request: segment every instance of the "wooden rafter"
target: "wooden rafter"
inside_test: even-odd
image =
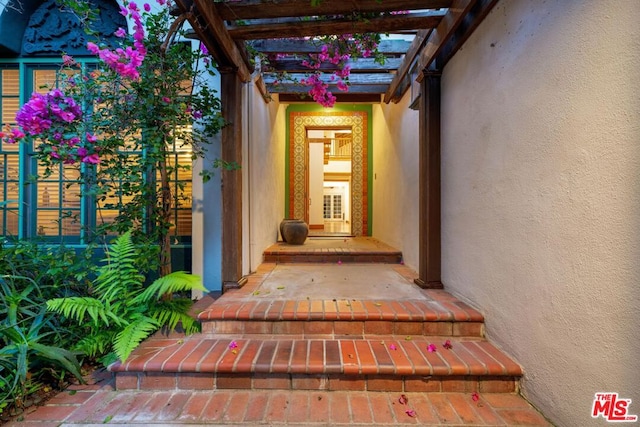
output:
[[[221,69],[236,71],[242,81],[249,81],[253,68],[248,52],[256,51],[271,58],[269,66],[262,69],[264,79],[259,79],[258,86],[266,100],[270,92],[284,95],[301,93],[309,88],[299,84],[273,84],[279,78],[268,72],[283,72],[292,74],[309,72],[298,55],[318,54],[322,43],[314,40],[314,36],[375,32],[414,34],[413,42],[401,39],[383,40],[377,50],[387,59],[384,65],[378,64],[371,58],[353,60],[348,64],[351,69],[349,97],[369,97],[373,94],[384,94],[384,102],[397,102],[409,87],[413,70],[441,69],[484,18],[498,0],[377,0],[321,0],[317,6],[310,5],[311,0],[243,0],[225,1],[203,0],[175,0],[182,13],[189,13],[188,18],[197,36],[210,51]],[[323,64],[318,71],[329,74],[337,68],[330,64]],[[328,81],[331,90],[335,89],[334,82]]]
[[[223,21],[217,13],[213,3],[206,0],[176,0],[176,4],[183,13],[188,13],[188,19],[197,35],[211,53],[214,58],[220,67],[237,69],[238,74],[242,81],[250,81],[252,72],[247,65],[246,55],[243,54],[227,31]]]
[[[363,20],[355,20],[343,18],[331,19],[298,20],[294,21],[287,20],[270,23],[248,23],[244,25],[228,26],[228,32],[232,38],[248,40],[278,38],[303,37],[322,35],[336,35],[358,33],[376,32],[381,33],[420,28],[432,28],[438,25],[445,14],[443,11],[428,11],[401,15],[385,16]]]
[[[410,71],[410,69],[416,57],[420,52],[431,30],[420,30],[415,37],[402,62],[394,78],[384,96],[384,102],[388,103],[393,100],[397,99],[396,92],[407,75]]]
[[[266,54],[275,54],[279,53],[290,54],[301,54],[318,53],[321,47],[321,44],[312,40],[276,39],[271,39],[267,40],[255,40],[250,42],[253,49]],[[382,40],[378,47],[379,52],[386,55],[401,55],[405,53],[411,44],[411,41],[399,40]]]
[[[346,65],[350,67],[352,73],[360,73],[364,72],[373,73],[388,72],[395,71],[400,65],[403,59],[397,58],[386,58],[384,64],[380,64],[372,58],[359,58],[348,61]],[[269,62],[275,71],[285,71],[290,73],[295,72],[310,72],[309,68],[303,65],[303,61],[298,59],[282,59]],[[319,71],[330,72],[337,70],[337,66],[330,63],[322,63]]]
[[[274,18],[331,15],[343,15],[355,12],[362,13],[376,13],[405,10],[416,10],[448,8],[453,0],[386,0],[382,1],[376,0],[344,1],[329,0],[323,1],[311,8],[309,0],[242,0],[230,2],[213,2],[219,15],[225,20],[268,19]]]
[[[445,44],[460,25],[463,19],[476,2],[476,0],[454,0],[447,13],[435,30],[431,33],[420,55],[418,63],[418,70],[426,70],[436,58]]]

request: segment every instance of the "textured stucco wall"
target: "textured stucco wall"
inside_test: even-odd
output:
[[[418,197],[419,193],[418,168],[418,112],[409,108],[410,96],[408,92],[398,104],[373,105],[373,237],[378,239],[398,249],[402,250],[405,264],[416,270],[418,269]]]
[[[249,266],[249,271],[255,271],[257,266],[262,263],[263,251],[277,240],[279,223],[285,217],[284,210],[284,172],[285,168],[284,157],[286,138],[285,134],[286,118],[286,104],[280,104],[275,100],[269,103],[265,103],[255,85],[250,85],[249,89],[253,91],[247,102],[248,140],[249,154],[245,157],[249,161],[244,165],[247,176],[247,184],[244,191],[247,201],[248,228],[244,231],[248,239],[249,249],[245,254],[245,264]]]
[[[640,4],[635,0],[507,0],[499,3],[445,69],[443,77],[442,151],[443,279],[446,289],[466,298],[486,314],[488,336],[524,365],[523,394],[560,426],[602,426],[606,421],[590,417],[595,392],[610,391],[632,400],[630,413],[640,415],[640,156]]]

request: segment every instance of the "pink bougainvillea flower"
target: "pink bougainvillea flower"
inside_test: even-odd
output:
[[[151,8],[151,6],[147,3],[146,2],[143,6],[143,7],[146,12],[150,12]]]
[[[390,349],[395,351],[396,349],[397,351],[397,346],[394,344],[390,344],[389,347]]]
[[[239,346],[238,345],[236,341],[232,341],[229,345],[229,348],[231,349],[235,349]]]
[[[127,36],[127,32],[124,29],[120,27],[119,29],[114,32],[114,34],[116,37],[123,38]]]
[[[417,415],[415,411],[416,410],[410,409],[409,409],[404,412],[410,417],[415,417]]]
[[[477,402],[480,398],[479,394],[477,392],[473,392],[475,393],[472,393],[471,397],[474,402]]]
[[[162,97],[162,101],[167,104],[170,104],[171,103],[171,99],[170,98],[165,96],[166,97]]]
[[[402,394],[399,398],[398,401],[400,404],[405,405],[408,403],[408,397],[406,395]]]
[[[83,158],[82,161],[83,163],[98,164],[100,163],[100,159],[98,155],[99,154],[93,153],[95,154],[92,154]]]
[[[65,55],[62,56],[63,64],[66,66],[72,66],[77,64],[73,57],[65,54]]]
[[[449,350],[453,347],[450,340],[448,338],[443,344],[443,346],[444,348]]]
[[[429,352],[436,352],[437,350],[437,348],[435,344],[431,343],[432,344],[429,344],[427,348]]]

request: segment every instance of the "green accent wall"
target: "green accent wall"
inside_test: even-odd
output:
[[[368,219],[368,227],[367,234],[371,237],[373,226],[373,211],[372,207],[373,199],[373,158],[372,135],[372,105],[368,104],[337,104],[332,108],[326,108],[316,104],[308,103],[310,104],[292,104],[287,107],[286,122],[286,131],[285,135],[286,139],[285,150],[285,214],[289,213],[289,183],[290,177],[289,166],[290,158],[289,154],[290,148],[290,113],[295,112],[314,112],[318,113],[327,112],[367,112],[367,156],[368,168],[367,179],[368,197],[367,201]]]

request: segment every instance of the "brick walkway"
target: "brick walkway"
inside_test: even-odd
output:
[[[266,390],[166,391],[113,391],[112,380],[101,385],[73,386],[44,405],[28,412],[22,421],[14,421],[6,426],[24,427],[31,426],[47,427],[60,426],[144,425],[148,427],[178,425],[245,425],[287,425],[316,426],[339,425],[364,426],[397,425],[450,425],[485,426],[489,425],[551,426],[526,400],[514,394],[481,394],[475,402],[472,393],[405,393],[407,404],[400,404],[401,393],[383,392],[342,391],[337,392]],[[415,411],[414,417],[410,416],[406,411]]]

